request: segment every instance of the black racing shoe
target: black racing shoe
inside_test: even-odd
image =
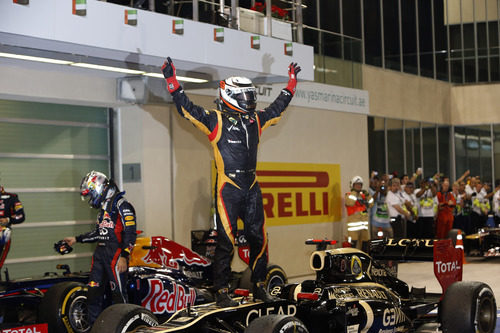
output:
[[[226,307],[234,307],[239,305],[239,303],[233,300],[228,294],[228,289],[226,288],[221,288],[223,289],[219,289],[216,293],[216,305],[223,308]]]
[[[265,287],[265,283],[264,282],[260,282],[253,285],[253,297],[254,301],[256,300],[260,300],[264,302],[272,302],[276,300],[277,300],[277,298],[270,295],[267,291]]]

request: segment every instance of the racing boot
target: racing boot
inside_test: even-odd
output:
[[[233,300],[228,294],[228,288],[222,288],[217,291],[215,296],[216,300],[216,305],[219,307],[234,307],[239,305],[239,303]]]
[[[265,287],[265,282],[258,282],[253,285],[253,297],[254,301],[256,300],[260,300],[264,302],[271,302],[277,300],[277,298],[270,295],[267,291]]]

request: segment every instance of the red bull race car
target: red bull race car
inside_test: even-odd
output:
[[[173,314],[167,321],[162,321],[146,308],[131,304],[119,304],[106,308],[97,320],[91,332],[149,333],[168,332],[243,332],[248,333],[285,332],[324,332],[347,333],[362,332],[375,333],[402,332],[493,333],[496,325],[496,302],[491,288],[482,282],[461,282],[463,250],[453,247],[451,240],[434,241],[427,239],[386,239],[371,242],[369,254],[355,248],[341,248],[326,250],[324,241],[311,241],[319,247],[310,257],[310,267],[316,274],[316,278],[298,283],[273,286],[271,293],[276,297],[275,301],[266,303],[253,301],[246,290],[237,290],[239,306],[227,308],[218,308],[212,303],[190,306]],[[434,260],[434,273],[443,288],[443,293],[427,293],[424,288],[411,289],[378,262],[384,260]]]
[[[209,258],[162,236],[138,237],[129,260],[128,292],[129,302],[152,313],[159,320],[166,320],[175,313],[182,309],[196,305],[215,301],[211,287],[213,283],[212,262]],[[84,333],[90,331],[86,306],[88,273],[71,273],[68,267],[64,265],[65,273],[61,275],[56,273],[47,273],[45,277],[17,280],[6,279],[0,283],[0,333],[57,333],[61,332]],[[287,282],[285,273],[278,265],[269,265],[267,278],[268,288]],[[250,285],[249,272],[233,272],[231,283],[231,290]],[[207,239],[198,239],[197,245],[205,245],[206,254],[210,254],[216,244],[209,239],[206,232],[201,235]]]

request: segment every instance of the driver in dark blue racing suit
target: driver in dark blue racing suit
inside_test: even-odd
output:
[[[113,180],[109,180],[105,175],[99,172],[92,171],[83,178],[80,189],[82,197],[89,197],[89,203],[91,207],[100,209],[95,229],[87,233],[74,237],[67,237],[63,240],[71,246],[76,242],[85,243],[98,242],[92,258],[92,263],[88,286],[89,290],[87,299],[90,325],[94,322],[103,309],[103,298],[106,284],[109,283],[113,303],[123,303],[127,302],[126,284],[127,280],[128,258],[136,240],[136,220],[134,207],[123,197],[125,192],[120,192]]]
[[[207,110],[192,103],[186,95],[176,79],[175,68],[169,57],[162,68],[167,84],[167,88],[172,96],[180,115],[189,120],[208,137],[213,147],[217,172],[216,193],[217,241],[214,262],[214,287],[216,291],[216,303],[220,306],[234,306],[238,304],[228,296],[228,288],[231,271],[230,263],[233,256],[238,217],[244,221],[244,232],[250,246],[250,258],[249,265],[252,271],[253,292],[254,298],[268,301],[272,299],[265,289],[266,272],[268,260],[268,245],[261,191],[256,178],[257,150],[262,130],[278,122],[291,100],[295,92],[300,67],[293,63],[288,68],[289,78],[288,85],[280,94],[273,103],[263,110],[256,111],[256,88],[248,78],[240,77],[233,77],[220,81],[218,110]]]

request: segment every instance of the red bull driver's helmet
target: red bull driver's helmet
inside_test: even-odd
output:
[[[105,174],[95,171],[90,171],[82,180],[80,187],[80,192],[82,199],[89,197],[88,203],[91,207],[96,208],[100,208],[100,206],[105,197],[106,191],[109,185],[109,181]]]
[[[223,109],[227,111],[245,113],[254,111],[256,107],[257,93],[255,87],[250,79],[243,77],[231,77],[224,80],[220,81],[219,92],[219,96]]]

